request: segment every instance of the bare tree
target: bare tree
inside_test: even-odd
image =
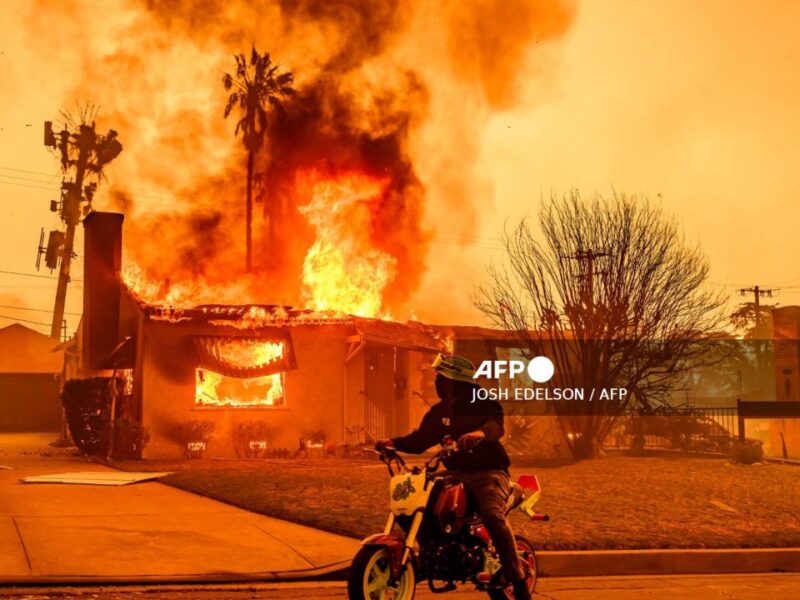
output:
[[[687,243],[675,222],[648,200],[618,194],[584,200],[576,190],[561,198],[552,198],[541,207],[538,219],[542,237],[537,237],[525,219],[501,238],[507,254],[503,264],[489,267],[490,280],[478,289],[473,302],[498,326],[517,333],[525,353],[547,355],[555,364],[555,376],[547,385],[598,390],[621,386],[629,391],[624,400],[587,402],[559,401],[553,403],[570,450],[577,459],[594,455],[620,413],[631,405],[647,410],[668,401],[671,390],[689,369],[708,359],[707,339],[715,336],[723,323],[721,295],[704,286],[709,266],[700,249]]]

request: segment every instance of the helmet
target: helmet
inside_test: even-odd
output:
[[[434,371],[444,377],[452,380],[470,383],[476,383],[473,377],[475,372],[475,366],[469,359],[459,356],[438,354],[432,365]]]

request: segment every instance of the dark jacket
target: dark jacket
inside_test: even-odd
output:
[[[481,429],[485,435],[485,439],[470,451],[460,451],[443,461],[447,469],[459,471],[508,470],[510,463],[508,456],[500,440],[504,433],[502,406],[497,402],[480,400],[474,403],[457,400],[451,403],[440,402],[431,407],[424,416],[418,429],[405,436],[393,438],[393,445],[402,452],[418,454],[442,442],[443,438],[448,435],[456,440],[464,434]]]

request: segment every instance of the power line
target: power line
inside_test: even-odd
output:
[[[57,187],[52,187],[36,186],[32,185],[0,180],[0,184],[11,185],[22,187],[25,187],[33,189],[39,189],[51,191],[57,191],[60,189]]]
[[[29,182],[28,184],[0,180],[0,183],[4,183],[10,185],[15,185],[23,187],[28,187],[32,189],[45,189],[55,191],[60,191],[60,187],[44,187],[41,185],[31,185],[31,183],[38,184],[42,184],[46,186],[52,182],[52,176],[46,176],[51,180],[45,181],[40,179],[21,177],[23,176],[9,175],[0,172],[0,178],[12,179]],[[136,201],[141,202],[141,196],[159,201],[163,201],[163,204],[174,202],[174,198],[163,194],[159,194],[152,191],[147,191],[142,188],[127,188],[128,192],[136,195]]]
[[[12,271],[0,270],[0,273],[20,276],[24,276],[38,278],[57,279],[57,276],[36,274]]]
[[[58,279],[58,277],[51,275],[46,275],[29,273],[19,272],[14,271],[0,270],[0,274],[6,274],[19,276],[23,276],[37,278],[54,279]],[[72,279],[72,282],[82,282],[82,279]]]
[[[10,320],[28,323],[42,326],[50,328],[50,323],[44,323],[15,317],[4,315],[0,315],[0,318],[8,319]]]
[[[29,170],[10,167],[0,166],[0,170],[5,170],[23,173],[38,175],[46,177],[53,177],[52,173],[48,173],[40,172]]]
[[[794,279],[783,280],[785,281],[776,282],[769,285],[780,285],[784,283],[790,283],[800,281],[800,278],[792,278]]]
[[[49,314],[52,314],[52,310],[46,309],[41,309],[33,308],[11,305],[0,305],[0,308],[19,310],[29,311],[36,312],[41,312]],[[82,313],[66,312],[63,314],[74,316],[82,316]]]
[[[0,284],[0,288],[23,288],[30,289],[34,288],[47,289],[52,289],[52,285],[47,285],[41,284],[43,285],[25,284]]]

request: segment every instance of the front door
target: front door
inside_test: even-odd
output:
[[[376,440],[406,432],[408,412],[405,397],[405,384],[407,365],[406,350],[381,344],[368,344],[365,349],[365,427],[370,437]]]

